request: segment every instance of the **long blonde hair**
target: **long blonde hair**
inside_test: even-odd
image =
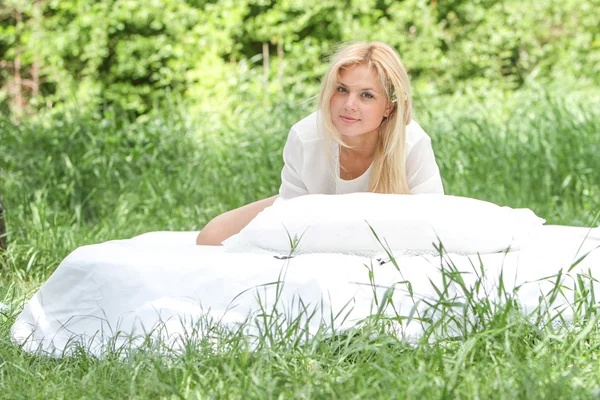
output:
[[[412,119],[412,105],[410,91],[410,85],[407,72],[397,52],[387,44],[380,42],[358,42],[344,45],[330,57],[330,65],[322,80],[319,98],[319,109],[321,113],[321,119],[325,136],[344,147],[348,147],[343,141],[340,133],[333,124],[331,117],[330,100],[337,86],[341,69],[356,65],[365,65],[370,68],[375,68],[381,84],[385,91],[389,101],[396,101],[396,105],[388,117],[384,119],[379,127],[379,131],[374,160],[374,168],[370,179],[369,192],[405,194],[409,193],[405,165],[406,127]]]

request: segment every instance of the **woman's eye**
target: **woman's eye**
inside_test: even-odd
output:
[[[370,99],[374,98],[374,97],[371,93],[367,92],[363,92],[362,95],[364,97]]]
[[[339,86],[337,89],[338,92],[342,92],[343,93],[347,92],[347,89],[345,87]]]

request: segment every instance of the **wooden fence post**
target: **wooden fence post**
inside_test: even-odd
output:
[[[269,51],[269,45],[266,41],[263,44],[263,67],[265,84],[267,84],[269,79],[269,60],[270,56]]]
[[[7,246],[6,230],[5,217],[5,210],[2,201],[2,190],[1,192],[2,187],[1,182],[2,184],[2,170],[0,170],[0,251],[2,251],[6,250]]]

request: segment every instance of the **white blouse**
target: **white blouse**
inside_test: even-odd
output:
[[[296,123],[291,129],[283,151],[284,166],[281,173],[282,182],[279,191],[280,198],[287,199],[307,194],[340,194],[360,192],[367,192],[373,167],[373,163],[363,175],[352,180],[344,180],[339,177],[339,160],[331,160],[330,154],[339,154],[339,145],[334,142],[333,153],[328,151],[327,144],[318,120],[318,111]],[[414,119],[406,128],[406,170],[410,194],[427,193],[444,193],[439,169],[435,160],[430,138]]]

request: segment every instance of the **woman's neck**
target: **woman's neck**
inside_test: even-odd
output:
[[[354,137],[342,136],[342,139],[345,144],[352,148],[348,148],[342,147],[341,149],[345,154],[352,158],[372,160],[374,157],[376,149],[378,136],[377,134],[367,134],[363,135]]]

